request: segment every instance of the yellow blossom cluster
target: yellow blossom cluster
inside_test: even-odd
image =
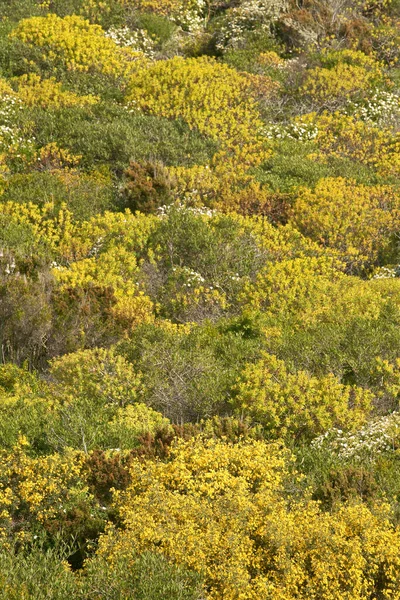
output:
[[[332,375],[320,378],[313,377],[303,371],[289,373],[284,362],[271,355],[265,355],[261,361],[255,364],[250,364],[245,368],[237,385],[234,403],[239,415],[251,415],[255,422],[262,424],[267,434],[274,438],[289,436],[295,439],[314,437],[334,427],[355,429],[364,423],[372,407],[373,395],[368,391],[359,388],[343,385]]]
[[[191,126],[230,147],[241,146],[257,140],[261,124],[256,105],[250,94],[250,84],[247,78],[226,65],[218,64],[215,60],[205,57],[194,59],[185,59],[177,57],[167,61],[160,61],[149,68],[140,70],[131,79],[127,100],[133,104],[148,112],[171,118],[182,118]]]
[[[350,265],[359,264],[373,264],[391,243],[391,237],[400,229],[400,197],[390,186],[371,186],[357,185],[354,181],[343,178],[326,178],[319,181],[314,191],[307,189],[299,190],[291,215],[292,221],[303,234],[325,246],[338,250],[342,259]]]
[[[26,452],[29,446],[25,438],[21,437],[18,444],[11,452],[2,450],[0,458],[2,466],[0,480],[0,535],[5,541],[15,528],[21,540],[32,540],[32,524],[36,523],[51,527],[52,522],[57,521],[79,497],[87,498],[90,503],[90,496],[82,476],[84,457],[81,453],[74,451],[69,451],[62,455],[58,454],[35,458],[30,457]]]
[[[139,270],[135,256],[123,248],[110,248],[106,254],[102,253],[99,258],[91,257],[73,263],[68,267],[55,268],[53,272],[60,294],[73,294],[75,289],[86,290],[92,290],[95,294],[103,292],[110,296],[110,304],[107,309],[110,313],[124,329],[129,329],[140,323],[152,321],[154,316],[153,311],[153,303],[135,281],[138,276]]]
[[[306,497],[291,500],[289,504],[285,499],[285,486],[299,486],[299,479],[291,470],[291,456],[277,444],[261,442],[242,442],[232,446],[228,442],[198,439],[176,444],[167,463],[134,461],[131,470],[132,482],[126,492],[116,494],[115,501],[125,527],[120,532],[111,528],[100,540],[99,552],[112,566],[119,557],[131,555],[132,550],[161,552],[175,563],[187,566],[203,574],[210,600],[269,600],[307,600],[311,598],[364,600],[378,587],[386,599],[399,599],[399,559],[400,537],[389,521],[387,506],[374,513],[361,505],[345,506],[335,513],[325,513]]]
[[[28,227],[31,232],[34,243],[38,248],[41,244],[49,246],[52,251],[59,253],[67,259],[72,257],[73,238],[76,231],[76,227],[72,221],[72,214],[67,210],[65,206],[56,212],[53,202],[46,203],[41,207],[31,203],[22,204],[14,202],[4,202],[0,204],[0,215],[4,215],[11,222]]]
[[[301,89],[302,93],[308,96],[314,101],[330,107],[337,105],[367,93],[371,93],[371,89],[382,83],[384,79],[382,67],[373,57],[367,56],[361,52],[353,50],[343,50],[322,54],[321,58],[322,66],[311,69],[307,72],[306,79]]]
[[[21,21],[10,35],[12,39],[17,39],[30,46],[42,49],[44,59],[71,71],[88,72],[96,72],[117,77],[125,77],[136,68],[137,61],[143,61],[142,55],[129,49],[118,47],[111,38],[106,37],[104,31],[100,26],[92,24],[80,16],[73,15],[62,18],[54,14],[49,14],[45,17],[32,17]]]
[[[28,75],[23,75],[16,80],[18,88],[18,97],[26,106],[39,106],[43,108],[56,108],[78,106],[90,106],[95,104],[99,99],[92,95],[80,96],[72,92],[63,90],[63,86],[53,77],[46,79],[42,79],[37,75],[32,73]]]
[[[322,161],[327,157],[346,158],[359,162],[373,168],[382,176],[396,175],[400,162],[400,146],[399,135],[390,132],[350,116],[336,112],[332,113],[325,113],[319,116],[314,113],[299,118],[297,122],[312,123],[316,126],[318,132],[315,140],[319,152],[312,155],[313,160]]]
[[[252,182],[248,169],[261,163],[270,154],[261,134],[262,124],[257,104],[257,94],[262,92],[264,98],[276,91],[275,83],[267,76],[258,78],[240,73],[228,66],[207,57],[185,59],[177,57],[170,60],[157,62],[149,68],[139,70],[131,79],[127,100],[132,106],[153,114],[170,118],[182,118],[193,128],[210,137],[220,144],[220,150],[213,158],[211,165],[202,166],[171,168],[171,177],[175,184],[176,195],[190,194],[194,200],[219,197],[220,204],[231,207],[236,204],[235,195]]]

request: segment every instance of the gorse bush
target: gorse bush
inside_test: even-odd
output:
[[[319,180],[313,192],[307,189],[300,191],[293,207],[292,216],[293,221],[304,234],[326,246],[337,249],[351,269],[364,265],[375,265],[379,255],[387,252],[391,245],[391,237],[400,230],[400,202],[396,193],[389,187],[356,185],[354,181],[340,178],[328,178]]]
[[[335,109],[355,98],[359,98],[371,93],[376,86],[383,85],[384,77],[381,67],[377,61],[359,51],[344,50],[322,54],[321,59],[321,66],[310,69],[306,76],[301,92],[309,97],[311,101],[326,108]]]
[[[260,123],[255,102],[251,97],[249,79],[225,65],[221,65],[206,57],[184,60],[178,57],[169,61],[156,63],[155,65],[138,72],[131,80],[127,99],[134,105],[151,113],[166,117],[182,117],[189,125],[210,136],[225,143],[228,147],[255,141]]]
[[[19,40],[29,46],[40,49],[42,61],[53,63],[57,67],[84,72],[96,71],[117,77],[125,76],[132,67],[129,64],[140,58],[140,54],[135,54],[125,49],[121,49],[110,39],[106,37],[101,27],[90,23],[81,17],[75,16],[67,16],[63,19],[54,14],[50,14],[45,17],[34,17],[21,21],[10,36]]]
[[[71,92],[61,90],[63,85],[52,78],[41,80],[39,76],[32,73],[26,76],[22,76],[17,80],[18,90],[18,96],[25,105],[30,106],[40,106],[43,108],[59,108],[63,107],[92,105],[97,102],[97,98],[93,96],[79,96]]]
[[[277,437],[294,436],[298,438],[315,436],[319,431],[326,431],[334,427],[357,428],[366,418],[371,409],[373,394],[358,388],[342,385],[332,376],[316,379],[301,371],[293,374],[287,372],[284,362],[267,355],[258,363],[246,367],[237,386],[237,395],[234,402],[240,415],[249,414],[265,428],[267,434]]]
[[[101,538],[99,553],[113,565],[118,558],[134,550],[149,549],[166,554],[174,560],[204,573],[211,598],[259,598],[261,593],[266,598],[306,598],[311,594],[335,598],[348,591],[352,598],[362,598],[376,588],[389,597],[395,597],[398,575],[397,547],[399,543],[398,536],[383,513],[375,515],[363,506],[348,506],[333,514],[321,512],[317,505],[309,501],[294,501],[289,510],[285,496],[285,487],[290,481],[290,456],[276,445],[268,445],[263,442],[242,443],[235,446],[215,441],[206,442],[198,438],[194,442],[178,444],[173,450],[170,461],[165,464],[133,462],[132,467],[132,482],[127,491],[116,495],[116,501],[125,523],[124,532],[111,530]]]

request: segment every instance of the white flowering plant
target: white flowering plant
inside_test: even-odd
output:
[[[392,266],[385,266],[377,268],[374,273],[372,277],[372,279],[387,279],[400,278],[400,264]]]
[[[347,461],[374,461],[384,453],[388,453],[398,452],[400,448],[400,412],[393,413],[376,419],[369,422],[356,432],[345,432],[340,429],[335,428],[328,431],[324,434],[313,440],[312,446],[317,449],[324,449],[336,455],[339,459]]]
[[[18,125],[18,115],[24,108],[23,103],[15,96],[8,94],[2,94],[0,97],[0,152],[8,152],[11,162],[17,162],[25,157],[31,157],[35,149],[35,140],[33,136],[27,137],[21,134],[21,131]]]
[[[176,202],[170,205],[163,205],[158,207],[157,211],[159,218],[167,218],[171,210],[175,211],[184,212],[189,212],[197,216],[214,217],[217,213],[216,209],[211,209],[205,206],[193,207],[180,202]]]
[[[106,36],[113,40],[118,45],[122,47],[127,47],[137,52],[141,52],[150,59],[153,59],[155,55],[155,48],[157,41],[150,36],[146,30],[142,29],[138,29],[132,30],[127,26],[119,28],[112,27],[106,32]]]
[[[383,127],[392,128],[396,130],[400,130],[400,96],[396,93],[379,90],[371,97],[365,100],[349,104],[345,112],[352,115],[361,120]]]
[[[279,19],[280,15],[288,9],[288,2],[285,0],[242,0],[239,6],[231,9],[227,11],[224,25],[219,28],[217,39],[217,48],[222,51],[228,48],[234,48],[241,44],[244,34],[248,31],[252,31],[256,29],[268,29],[273,22]]]
[[[313,141],[318,135],[318,127],[312,123],[297,122],[293,121],[285,124],[271,124],[265,127],[262,134],[267,138],[273,140],[284,140],[288,139],[302,141]]]

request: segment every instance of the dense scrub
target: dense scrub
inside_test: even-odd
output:
[[[396,0],[104,0],[7,0],[0,9],[0,599],[165,600],[400,600],[400,50],[400,2]]]

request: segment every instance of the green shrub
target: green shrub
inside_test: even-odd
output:
[[[83,576],[85,597],[91,597],[94,592],[99,600],[120,600],[124,599],[147,600],[202,600],[201,579],[198,575],[183,567],[175,566],[168,562],[163,556],[149,553],[137,557],[133,554],[129,557],[122,558],[112,565],[101,557],[96,557],[87,563]]]
[[[138,328],[130,341],[122,343],[119,350],[143,375],[146,391],[144,395],[145,402],[171,419],[173,423],[192,421],[232,412],[228,402],[231,390],[240,371],[248,359],[258,355],[263,341],[262,326],[245,319],[237,319],[214,325],[207,323],[188,331],[171,328],[170,330],[154,326],[143,326]]]
[[[330,157],[325,161],[321,162],[315,161],[315,154],[317,150],[313,142],[287,139],[277,143],[271,158],[255,171],[255,176],[262,184],[267,185],[275,191],[290,193],[300,186],[314,188],[320,179],[328,177],[344,177],[354,179],[357,183],[369,185],[378,183],[379,179],[369,168],[355,161]]]
[[[76,220],[86,220],[95,215],[113,207],[114,193],[111,181],[107,181],[107,177],[102,177],[100,173],[87,174],[78,172],[72,173],[57,171],[38,171],[27,174],[19,174],[10,178],[7,182],[1,201],[8,201],[25,203],[29,202],[41,206],[52,201],[56,209],[65,204]]]
[[[207,163],[216,150],[216,145],[197,133],[190,131],[187,125],[179,121],[171,121],[141,114],[130,113],[122,107],[111,104],[103,104],[88,110],[76,108],[52,111],[33,109],[26,118],[34,122],[33,132],[38,144],[42,146],[55,141],[59,146],[69,149],[73,154],[82,155],[81,166],[88,168],[104,163],[117,171],[121,171],[128,166],[130,160],[141,161],[159,161],[167,165],[188,165]]]
[[[73,574],[70,570],[65,560],[69,552],[67,548],[62,551],[46,548],[38,544],[29,551],[18,551],[17,548],[10,550],[6,548],[0,548],[0,600],[62,600],[81,597],[79,587]]]

